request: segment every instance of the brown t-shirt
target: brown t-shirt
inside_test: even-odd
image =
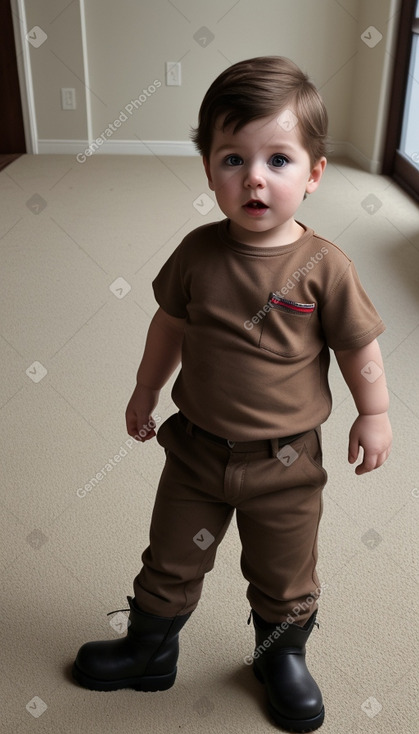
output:
[[[318,236],[308,226],[297,241],[285,246],[265,248],[241,244],[230,237],[228,219],[200,227],[187,235],[166,262],[153,282],[155,297],[161,308],[171,316],[186,319],[182,353],[182,366],[173,388],[172,397],[176,405],[193,423],[213,433],[233,441],[253,440],[291,435],[308,430],[324,422],[330,414],[332,402],[327,376],[330,358],[329,351],[359,348],[368,344],[384,331],[384,325],[361,285],[351,260],[334,244]]]

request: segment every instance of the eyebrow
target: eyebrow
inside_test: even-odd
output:
[[[261,146],[262,148],[266,147],[272,151],[285,151],[287,150],[293,152],[296,148],[292,143],[286,142],[282,142],[277,144],[273,143],[269,143],[265,146]],[[238,143],[232,141],[231,143],[227,143],[215,148],[213,152],[214,154],[223,152],[224,151],[238,150],[242,146]]]

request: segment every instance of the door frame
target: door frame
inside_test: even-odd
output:
[[[28,30],[27,25],[25,2],[24,0],[10,0],[12,14],[15,43],[17,51],[16,55],[21,101],[24,128],[27,154],[38,154],[38,146],[37,142],[38,138],[36,118],[35,102],[33,92],[32,71],[31,67],[30,52],[26,38],[26,34]]]

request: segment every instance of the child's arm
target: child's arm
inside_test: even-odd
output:
[[[128,434],[133,437],[145,441],[156,435],[154,428],[155,424],[151,415],[158,402],[160,390],[168,380],[181,361],[181,349],[184,331],[185,319],[176,318],[169,315],[159,307],[152,320],[148,332],[143,356],[137,374],[137,384],[126,410],[126,423]],[[143,436],[144,431],[147,431],[147,435]]]
[[[349,439],[349,452],[348,459],[351,464],[355,462],[359,455],[360,448],[364,450],[363,462],[354,470],[358,475],[368,472],[382,465],[390,453],[392,440],[392,432],[387,412],[389,404],[389,400],[381,354],[378,343],[375,339],[370,344],[358,349],[344,350],[335,352],[340,369],[355,401],[359,414],[351,429]]]

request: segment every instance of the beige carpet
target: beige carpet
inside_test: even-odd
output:
[[[1,511],[1,609],[2,693],[0,732],[69,734],[75,732],[129,734],[220,733],[268,734],[277,730],[266,714],[264,692],[243,659],[253,650],[253,629],[246,624],[249,609],[239,566],[240,545],[234,521],[221,547],[214,571],[208,575],[200,605],[182,632],[178,679],[171,691],[154,694],[88,692],[72,683],[69,671],[78,647],[87,640],[119,637],[106,613],[125,606],[147,542],[154,494],[163,463],[162,451],[155,441],[131,447],[125,432],[124,411],[132,390],[150,318],[156,309],[150,282],[183,236],[194,227],[222,217],[217,207],[206,213],[209,193],[199,158],[177,158],[96,156],[79,165],[73,156],[24,156],[0,172],[1,210],[0,240],[2,281],[0,319],[2,362],[0,409],[2,456]],[[346,461],[348,431],[355,416],[353,401],[334,363],[330,372],[335,408],[324,429],[325,462],[329,475],[321,530],[319,575],[325,587],[319,614],[320,628],[312,633],[307,660],[324,693],[326,712],[323,734],[418,734],[419,470],[417,439],[419,431],[419,220],[417,206],[387,178],[370,175],[343,161],[331,161],[319,191],[303,203],[298,217],[347,251],[388,327],[380,340],[386,362],[395,439],[393,452],[385,467],[359,479]],[[174,410],[168,384],[156,412],[163,421]],[[81,490],[97,475],[101,477],[84,497]]]

